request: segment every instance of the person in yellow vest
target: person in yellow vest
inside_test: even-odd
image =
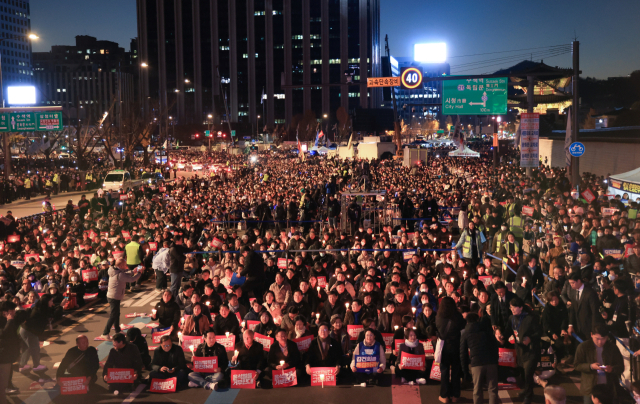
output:
[[[470,260],[475,267],[481,260],[486,239],[482,232],[476,227],[474,222],[472,221],[468,223],[468,227],[464,230],[454,249],[462,248],[462,257],[467,260]]]
[[[524,220],[521,216],[521,212],[517,209],[516,209],[513,216],[510,217],[507,222],[509,226],[509,230],[513,233],[520,246],[524,238]]]
[[[506,242],[508,234],[508,228],[507,224],[503,223],[502,223],[499,231],[495,233],[495,234],[493,238],[492,247],[491,249],[494,254],[499,253],[503,243]]]
[[[54,195],[57,195],[59,191],[59,174],[57,173],[55,173],[53,177]]]
[[[86,176],[85,177],[86,184],[87,186],[87,190],[91,190],[92,188],[91,184],[92,182],[93,177],[91,172],[87,172]]]
[[[52,189],[53,185],[51,179],[49,178],[48,177],[45,183],[45,189],[47,196],[50,196]]]
[[[144,257],[144,250],[141,246],[144,242],[145,239],[144,236],[133,236],[131,240],[125,247],[126,263],[130,270],[132,270],[141,264]],[[131,288],[132,291],[137,289],[137,285],[140,281],[139,279]]]
[[[24,181],[24,187],[26,196],[26,200],[30,200],[31,194],[31,179],[27,176]]]
[[[516,240],[515,236],[512,232],[508,232],[506,242],[501,245],[500,251],[500,255],[504,264],[509,264],[509,266],[515,270],[518,268],[520,259],[520,246]],[[503,264],[503,280],[510,282],[515,279],[515,275]]]
[[[263,181],[264,183],[268,183],[269,178],[271,178],[268,176],[270,175],[265,173],[263,177]]]

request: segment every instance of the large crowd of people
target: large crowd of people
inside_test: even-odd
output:
[[[184,153],[183,159],[202,158],[218,167],[157,186],[142,185],[124,197],[107,193],[90,193],[56,213],[16,220],[9,212],[0,224],[3,243],[0,277],[3,316],[0,323],[0,396],[16,391],[10,379],[13,371],[42,373],[50,364],[41,362],[39,341],[54,320],[92,299],[107,299],[111,314],[99,339],[114,343],[103,367],[102,378],[112,390],[122,392],[134,385],[111,379],[109,369],[131,369],[136,382],[176,378],[177,388],[233,388],[237,371],[253,371],[250,382],[267,389],[281,382],[281,372],[294,369],[298,385],[316,384],[316,368],[332,369],[324,378],[347,384],[384,385],[383,375],[391,369],[401,384],[440,384],[439,401],[456,403],[464,381],[474,382],[474,403],[481,404],[483,384],[488,387],[491,404],[496,402],[499,383],[519,386],[522,402],[531,403],[536,385],[546,386],[545,397],[559,396],[553,385],[559,371],[580,373],[584,403],[615,403],[631,388],[633,356],[629,353],[637,317],[637,275],[640,270],[640,222],[637,218],[638,201],[609,196],[604,178],[584,173],[578,192],[572,189],[565,170],[543,166],[528,177],[519,167],[515,150],[505,155],[494,169],[486,147],[479,159],[446,158],[446,149],[426,163],[405,168],[400,160],[343,160],[318,156],[301,159],[285,150],[256,153],[253,157],[216,152],[206,156]],[[121,330],[120,306],[127,293],[150,279],[162,294],[150,315],[160,342],[153,350],[137,328]],[[84,376],[89,387],[98,381],[100,367],[92,336],[80,335],[57,369],[57,377]],[[217,358],[215,367],[194,368],[197,358]],[[192,336],[202,337],[190,349],[180,342]],[[143,170],[167,169],[148,165]]]

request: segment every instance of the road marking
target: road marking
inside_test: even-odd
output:
[[[207,399],[204,404],[233,404],[233,403],[240,391],[239,389],[225,389],[227,390],[216,391],[212,391]]]
[[[149,292],[144,291],[130,297],[122,306],[123,307],[129,307],[133,305],[133,304],[139,300],[136,300],[140,298],[144,295],[148,293]]]
[[[92,312],[94,313],[90,313],[83,317],[79,319],[76,323],[69,326],[62,330],[59,335],[51,337],[46,341],[50,341],[48,342],[54,341],[62,337],[65,333],[78,326],[89,319],[97,314],[96,312]],[[108,307],[108,304],[103,307]]]
[[[507,390],[499,390],[498,393],[500,400],[503,404],[509,404],[513,403],[513,402]]]
[[[146,385],[144,384],[140,384],[133,392],[129,394],[129,395],[126,399],[122,401],[123,404],[127,403],[131,403],[146,387]]]
[[[149,296],[131,305],[131,307],[143,307],[147,305],[153,300],[157,298],[160,293],[159,291],[155,291],[155,293],[153,293]]]

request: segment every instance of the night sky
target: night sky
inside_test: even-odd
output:
[[[395,56],[413,56],[413,44],[423,42],[447,42],[452,74],[485,73],[508,67],[525,58],[541,59],[553,66],[571,67],[571,54],[552,57],[545,48],[471,57],[455,57],[482,53],[517,50],[567,44],[571,42],[575,33],[581,43],[581,68],[583,75],[600,78],[625,75],[640,68],[640,0],[618,0],[607,2],[600,0],[540,0],[534,1],[474,0],[405,0],[401,1],[381,0],[381,41],[385,34],[389,34],[391,53]],[[31,0],[32,29],[42,38],[34,45],[34,51],[48,51],[52,45],[72,45],[76,35],[90,35],[101,39],[115,41],[128,50],[130,41],[137,34],[135,0]],[[498,58],[506,58],[483,65],[469,64]]]

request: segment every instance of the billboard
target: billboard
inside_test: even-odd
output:
[[[445,63],[447,55],[446,48],[446,43],[427,43],[425,44],[414,44],[414,61],[418,62],[427,63]]]
[[[25,105],[36,105],[36,90],[34,86],[8,86],[7,89],[7,96],[8,104],[16,106]]]

